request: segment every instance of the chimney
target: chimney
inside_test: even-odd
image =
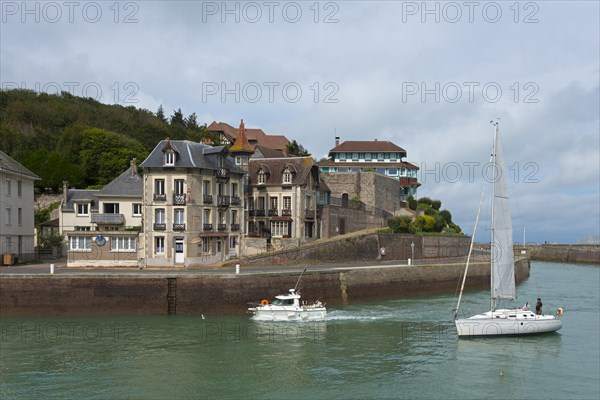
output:
[[[335,145],[336,147],[339,146],[340,137],[336,136],[335,139]]]
[[[136,175],[137,171],[137,166],[136,162],[137,160],[136,158],[132,158],[132,159],[130,162],[130,173],[132,177]]]
[[[68,200],[68,181],[63,181],[63,204],[66,204]]]

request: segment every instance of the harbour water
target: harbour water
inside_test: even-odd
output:
[[[257,323],[244,316],[162,317],[10,318],[1,318],[0,357],[0,398],[91,399],[131,398],[148,399],[242,398],[247,399],[376,398],[400,398],[597,399],[600,393],[600,265],[591,265],[532,262],[531,277],[518,287],[519,305],[542,297],[545,313],[553,312],[559,307],[564,308],[563,329],[556,333],[527,337],[457,339],[451,313],[457,299],[454,294],[410,298],[329,308],[327,321],[318,323]],[[489,291],[483,289],[466,293],[463,305],[466,314],[489,310]],[[304,288],[305,295],[310,301],[310,288]]]

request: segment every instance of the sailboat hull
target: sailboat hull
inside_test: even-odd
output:
[[[527,310],[518,309],[516,310],[498,310],[481,314],[465,319],[456,319],[455,323],[459,337],[490,336],[527,335],[551,332],[561,329],[562,325],[561,321],[553,315],[536,315]]]

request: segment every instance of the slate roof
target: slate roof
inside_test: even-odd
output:
[[[143,168],[172,168],[174,167],[164,165],[163,158],[163,152],[170,148],[176,152],[176,156],[175,167],[218,170],[217,158],[219,154],[227,155],[228,152],[225,146],[211,146],[206,144],[183,140],[172,140],[166,139],[160,141],[145,160],[139,166]],[[232,157],[226,157],[224,168],[228,168],[231,172],[244,173],[236,164]]]
[[[40,177],[35,174],[31,171],[15,160],[7,154],[0,150],[0,171],[7,174],[18,175],[30,178],[36,180],[40,180]]]
[[[137,167],[133,165],[115,179],[102,188],[97,195],[99,197],[137,197],[141,198],[143,194],[143,184],[141,176],[137,173]],[[132,174],[132,167],[134,171]]]
[[[380,141],[346,141],[338,145],[329,151],[329,157],[333,153],[346,152],[399,152],[404,153],[404,156],[406,156],[406,150],[389,141]]]
[[[261,168],[267,173],[265,185],[281,186],[283,179],[283,171],[288,167],[292,173],[292,185],[301,185],[305,184],[308,176],[311,173],[315,174],[315,178],[318,179],[318,168],[312,168],[316,166],[315,160],[311,157],[287,157],[283,158],[255,159],[250,158],[248,174],[249,183],[256,184],[258,180],[258,173]]]
[[[76,202],[83,203],[90,202],[90,211],[98,211],[98,199],[97,194],[101,191],[99,190],[75,189],[68,189],[67,194],[67,202],[62,204],[61,210],[66,211],[74,211],[74,206]]]
[[[285,153],[282,151],[266,147],[260,145],[256,145],[258,146],[255,146],[255,155],[251,157],[254,158],[282,158],[287,157]]]

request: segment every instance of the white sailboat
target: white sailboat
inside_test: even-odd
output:
[[[481,202],[478,212],[457,305],[454,311],[455,323],[459,337],[478,336],[520,335],[550,332],[558,330],[563,326],[558,316],[562,315],[562,309],[557,309],[557,315],[539,315],[531,311],[527,305],[521,308],[509,309],[497,309],[498,300],[516,300],[515,274],[514,269],[513,234],[504,162],[499,139],[498,122],[495,122],[494,143],[491,162],[495,172],[492,187],[491,254],[491,310],[487,312],[463,319],[457,318],[466,279],[478,221],[481,208]]]

